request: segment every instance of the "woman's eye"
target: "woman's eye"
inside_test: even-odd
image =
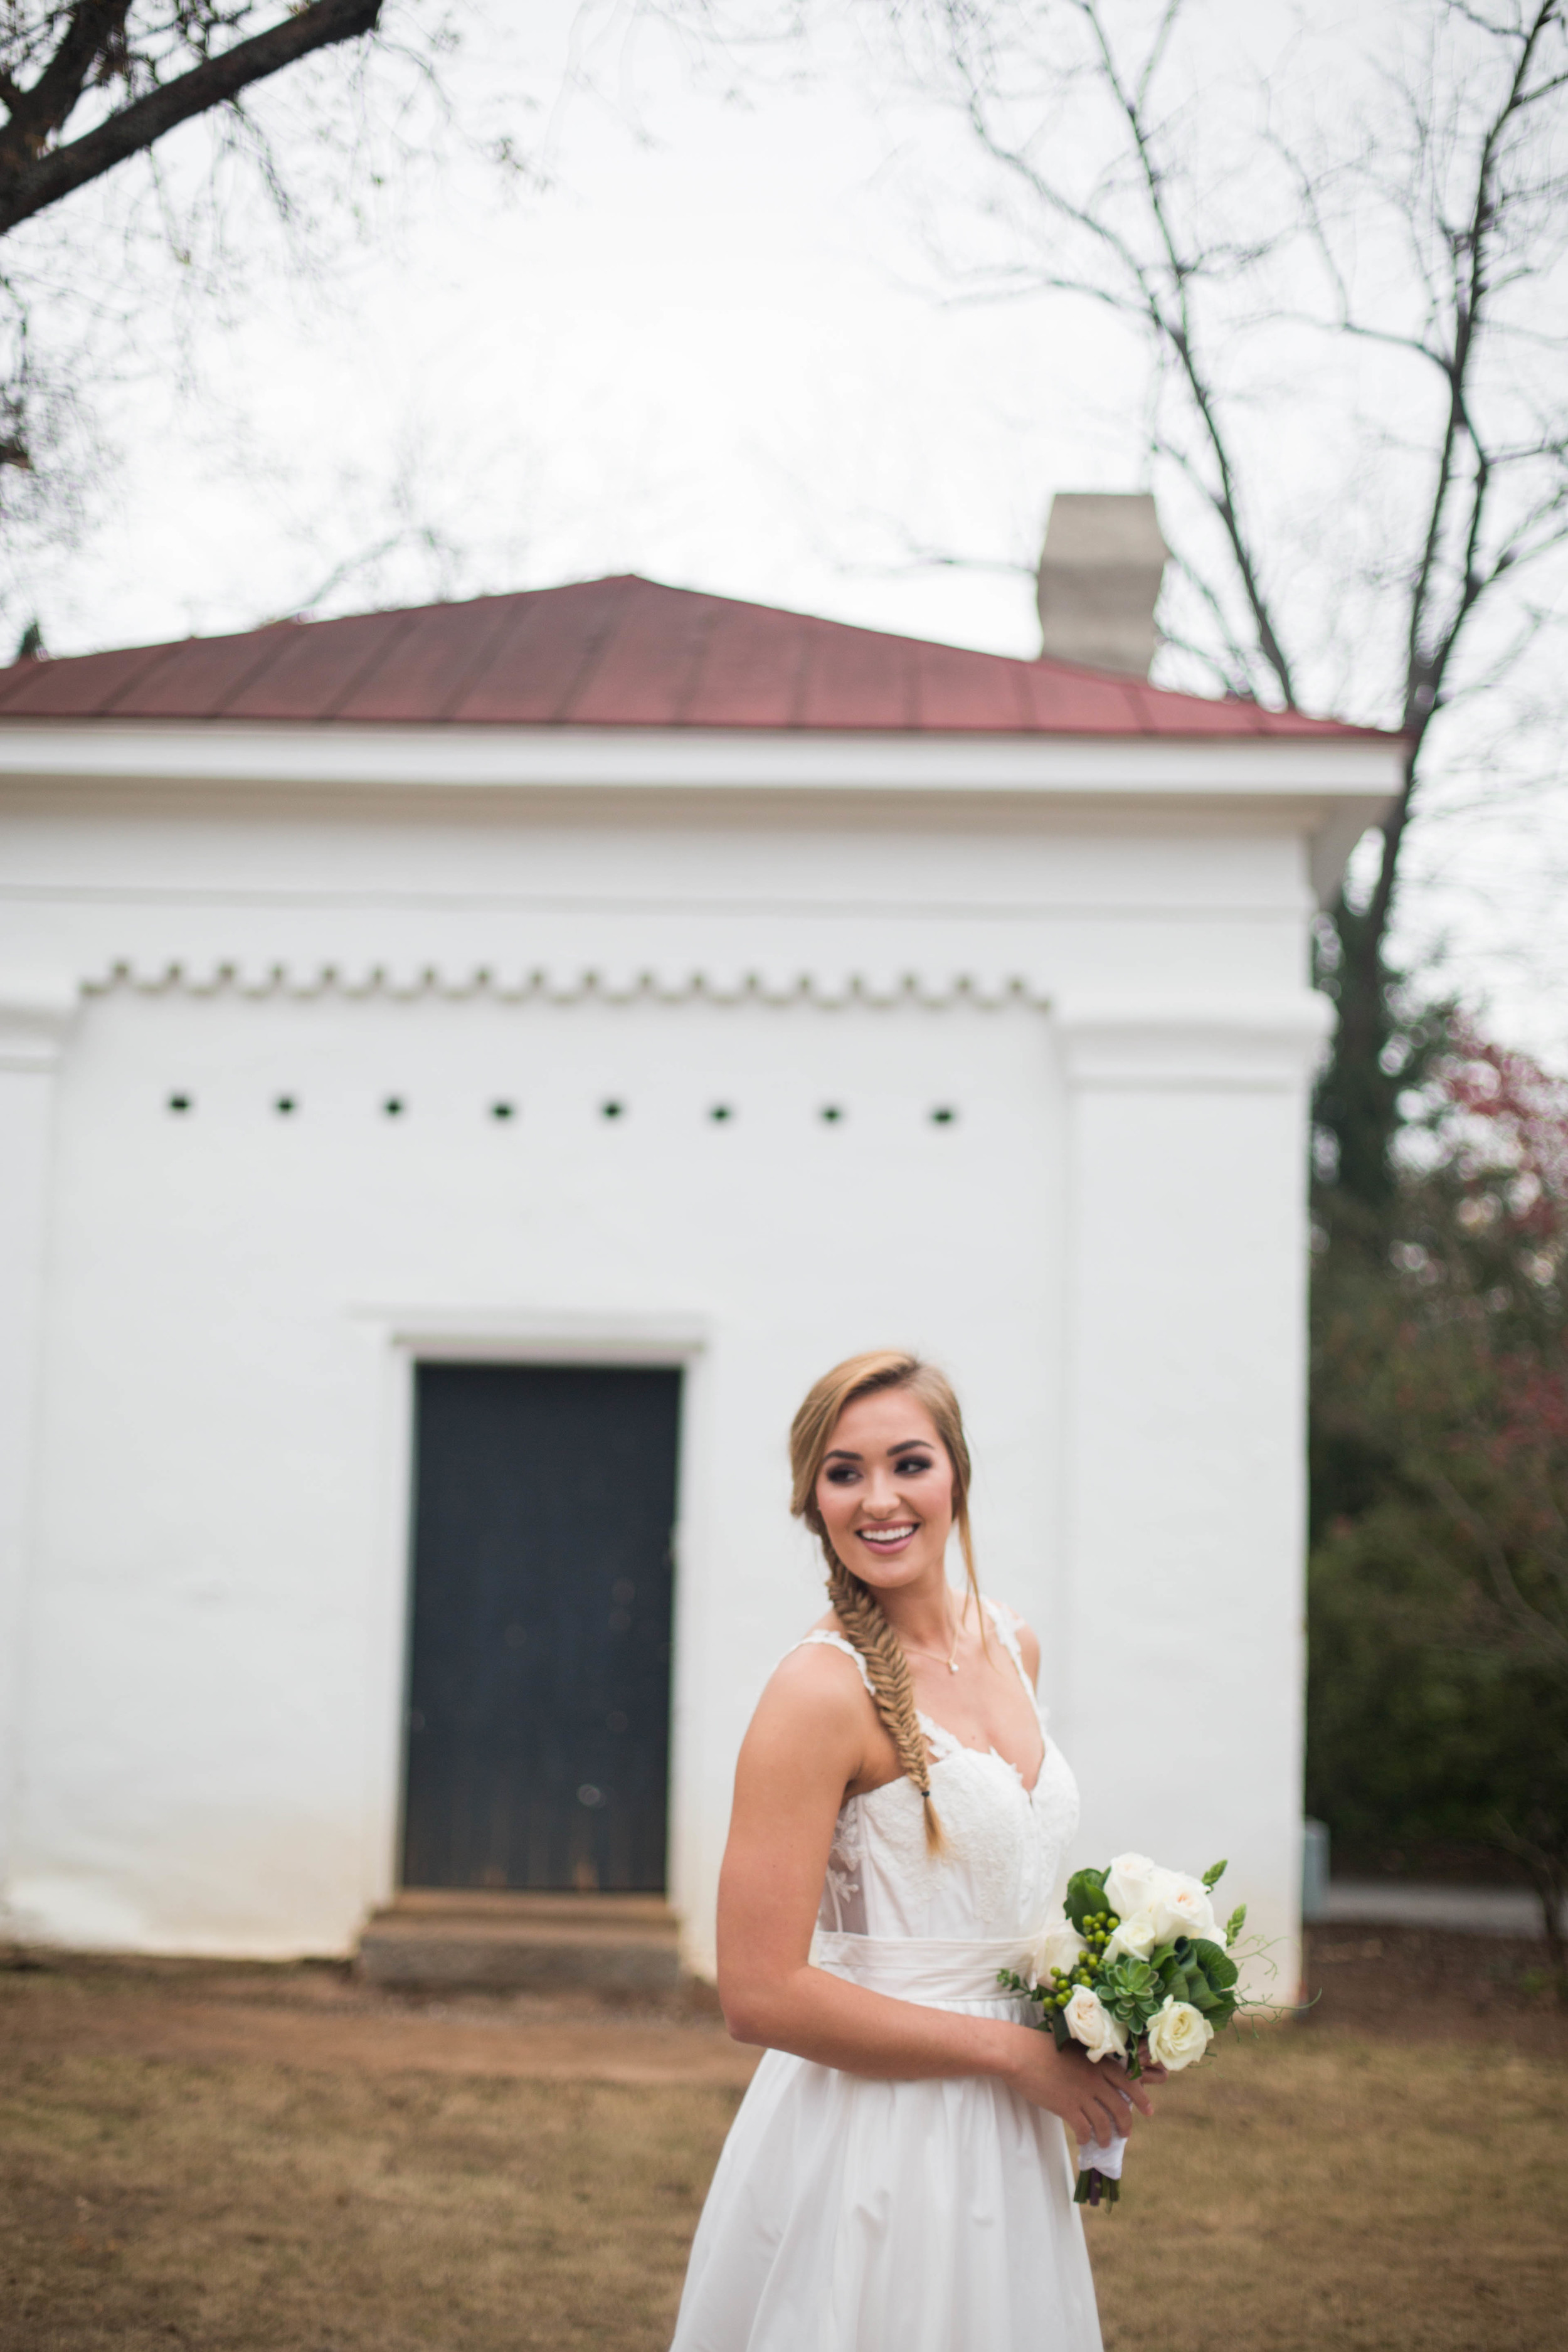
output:
[[[900,1461],[897,1466],[899,1474],[902,1475],[916,1475],[928,1470],[932,1466],[930,1458],[910,1455]]]
[[[830,1468],[826,1473],[827,1482],[838,1485],[844,1485],[851,1482],[857,1475],[852,1465],[841,1465]]]

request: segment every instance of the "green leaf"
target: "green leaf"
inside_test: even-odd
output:
[[[1074,1874],[1068,1882],[1065,1901],[1066,1913],[1075,1927],[1081,1933],[1088,1916],[1104,1908],[1104,1888],[1109,1871],[1109,1867],[1100,1870],[1085,1869]]]
[[[1227,1990],[1237,1982],[1239,1972],[1237,1966],[1218,1945],[1207,1939],[1200,1939],[1194,1945],[1194,1957],[1205,1978],[1217,1990]]]
[[[1203,1874],[1202,1883],[1205,1888],[1211,1891],[1223,1875],[1228,1864],[1224,1859],[1209,1867]]]
[[[1226,1944],[1234,1946],[1245,1926],[1247,1914],[1247,1906],[1244,1903],[1236,1907],[1226,1923],[1225,1933]]]

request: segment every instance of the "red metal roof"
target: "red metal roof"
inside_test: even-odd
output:
[[[1352,737],[1373,731],[1245,703],[1189,696],[1061,662],[1005,657],[903,637],[626,576],[559,587],[325,621],[279,623],[244,634],[57,659],[21,661],[0,672],[0,719],[99,719],[571,725],[1138,737]]]

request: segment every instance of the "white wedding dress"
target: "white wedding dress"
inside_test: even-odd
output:
[[[1061,2121],[990,2078],[875,2081],[772,2050],[764,2055],[730,2132],[696,2235],[671,2352],[1100,2352],[1101,2338],[1079,2211],[1072,2201],[1077,2169]],[[922,1716],[933,1759],[931,1786],[951,1853],[937,1862],[925,1853],[921,1799],[906,1778],[847,1801],[838,1816],[812,1955],[815,1965],[898,1998],[973,2015],[1023,2021],[1029,2005],[1001,1993],[997,1969],[1015,1965],[1050,1912],[1079,1814],[1076,1782],[1050,1739],[1033,1791],[998,1753],[972,1750]],[[1035,1702],[1007,1612],[987,1601],[988,1617]],[[844,1636],[819,1631],[806,1639],[837,1647],[861,1664]]]

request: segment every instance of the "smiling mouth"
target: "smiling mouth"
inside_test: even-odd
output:
[[[884,1551],[896,1550],[917,1533],[917,1523],[908,1522],[882,1527],[862,1527],[856,1530],[858,1538],[874,1549]]]

